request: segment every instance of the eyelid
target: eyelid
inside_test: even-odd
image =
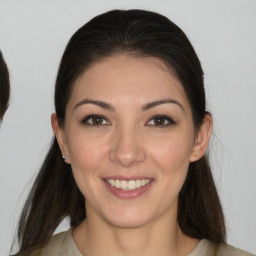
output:
[[[160,128],[167,127],[171,125],[175,125],[176,123],[170,116],[162,115],[155,115],[151,117],[150,118],[146,123],[146,126],[148,126]],[[151,124],[147,124],[154,119],[156,118],[162,118],[167,120],[168,122],[168,124],[161,125]]]
[[[98,114],[91,114],[86,116],[79,122],[85,125],[92,126],[99,126],[106,125],[110,125],[110,123],[106,117],[102,115]],[[95,118],[93,117],[103,118],[101,119],[106,120],[104,121],[108,123],[106,124],[107,123],[97,124],[92,124],[87,121],[91,119],[91,118]]]
[[[151,117],[150,118],[146,123],[145,125],[148,126],[154,127],[161,128],[176,124],[176,123],[170,116],[162,115],[155,115]],[[111,124],[105,116],[98,114],[92,114],[85,116],[80,122],[81,124],[91,126],[100,126],[111,125]],[[168,122],[167,124],[158,124],[160,125],[154,124],[148,124],[152,121],[157,118],[161,119],[165,119],[165,121],[164,123],[167,121]],[[87,121],[93,118],[99,118],[103,120],[103,123],[95,124],[89,122]]]

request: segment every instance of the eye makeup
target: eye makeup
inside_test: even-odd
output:
[[[154,116],[150,118],[148,122],[147,121],[146,126],[150,126],[158,128],[163,128],[168,127],[172,125],[175,125],[176,123],[171,117],[164,115],[154,115]]]
[[[110,122],[108,121],[107,120],[103,115],[91,114],[92,115],[88,115],[81,120],[81,124],[91,126],[97,126],[106,125],[110,125]]]

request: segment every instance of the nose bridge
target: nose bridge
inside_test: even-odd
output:
[[[110,159],[113,161],[118,162],[122,165],[126,167],[130,167],[129,166],[143,161],[144,160],[146,155],[143,146],[139,133],[136,127],[136,126],[127,125],[127,124],[125,125],[119,126],[116,130],[114,137],[113,145],[110,151]]]

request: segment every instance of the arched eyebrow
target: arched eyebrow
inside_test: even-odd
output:
[[[75,109],[80,106],[86,104],[93,104],[107,110],[115,111],[115,108],[110,104],[102,101],[90,99],[84,99],[75,105],[74,109]],[[150,102],[142,106],[142,111],[145,111],[160,105],[168,103],[175,104],[181,108],[184,112],[184,106],[183,108],[182,104],[175,100],[171,99],[161,99],[163,100],[159,100],[151,102]]]
[[[104,109],[111,110],[111,111],[115,111],[115,108],[111,105],[105,102],[97,100],[89,99],[85,99],[81,101],[75,105],[74,109],[75,109],[80,106],[86,104],[93,104],[98,106]]]
[[[159,105],[165,104],[167,103],[176,104],[178,106],[184,111],[184,106],[183,108],[182,104],[177,101],[173,99],[162,99],[164,100],[159,100],[148,103],[142,106],[142,111],[145,111],[155,107]]]

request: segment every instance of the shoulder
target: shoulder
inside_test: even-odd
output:
[[[216,255],[221,256],[225,256],[223,255],[228,256],[230,255],[235,256],[256,256],[252,254],[243,250],[239,249],[228,244],[221,244],[219,247],[218,254]]]
[[[67,255],[78,256],[82,256],[79,251],[75,244],[75,243],[72,237],[72,231],[70,228],[70,230],[63,232],[62,232],[51,237],[47,244],[43,249],[41,252],[41,256],[54,256]],[[33,255],[35,256],[39,255],[38,253],[37,255]]]
[[[77,249],[74,242],[74,241],[72,237],[72,231],[70,228],[68,231],[62,232],[52,236],[44,247],[38,250],[33,252],[32,256],[51,256],[70,255],[77,255],[81,255],[76,253],[78,252],[74,252],[74,247],[76,251]]]
[[[69,231],[62,232],[52,236],[44,248],[42,248],[41,253],[42,256],[50,255],[54,255],[59,256],[57,255],[62,255],[64,250],[65,250],[65,246],[67,242],[67,240],[71,234],[71,230],[67,230]],[[32,256],[36,256],[40,254],[36,254]]]
[[[65,244],[65,241],[69,234],[70,230],[67,231],[63,232],[62,232],[56,235],[52,236],[45,247],[43,248],[41,256],[50,255],[62,255],[63,253],[63,248]]]
[[[235,256],[256,256],[252,254],[234,247],[226,243],[224,243],[218,244],[206,239],[202,239],[197,246],[189,256]]]
[[[45,243],[36,245],[37,246],[27,248],[21,255],[28,256],[54,256],[52,255],[57,256],[63,255],[63,246],[65,243],[65,239],[68,235],[70,231],[66,231],[53,236],[46,242]]]
[[[82,255],[79,251],[73,239],[72,234],[72,229],[70,229],[70,230],[53,235],[44,245],[39,245],[35,247],[31,248],[30,248],[25,252],[21,255],[30,256],[64,256],[62,255],[69,256],[82,256]]]

